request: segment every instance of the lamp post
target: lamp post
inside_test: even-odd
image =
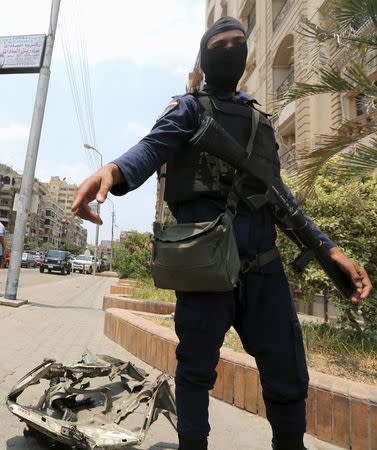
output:
[[[106,198],[111,202],[112,206],[112,211],[111,218],[112,216],[111,225],[111,252],[110,267],[110,271],[112,271],[113,267],[113,244],[114,234],[115,216],[114,203],[110,198]]]
[[[98,249],[99,229],[99,224],[96,224],[95,245],[95,253],[94,255],[95,259],[95,263],[93,268],[93,272],[92,272],[94,276],[96,275],[97,267],[97,259]],[[88,144],[83,144],[86,149],[95,151],[100,157],[100,167],[102,167],[103,163],[103,161],[102,154],[94,147]],[[98,202],[97,207],[97,211],[96,211],[99,216],[100,212],[100,205]]]

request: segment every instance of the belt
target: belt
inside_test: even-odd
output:
[[[275,247],[265,252],[257,254],[254,259],[250,261],[248,260],[243,260],[241,264],[241,273],[245,273],[249,271],[258,272],[262,266],[266,265],[276,259],[280,258],[280,254],[278,249]]]

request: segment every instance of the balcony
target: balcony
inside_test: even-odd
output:
[[[277,88],[276,91],[277,96],[279,96],[283,94],[286,90],[288,90],[293,83],[294,81],[294,72],[292,69],[288,75],[281,83]]]
[[[274,15],[273,16],[273,29],[275,32],[275,30],[280,24],[284,19],[291,7],[293,3],[293,0],[285,0],[281,5],[280,9],[278,9],[278,12]],[[278,1],[273,3],[273,7],[277,8],[281,2]]]

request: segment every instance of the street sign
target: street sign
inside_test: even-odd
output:
[[[38,73],[42,65],[46,38],[45,34],[40,34],[36,35],[3,36],[0,36],[0,73]]]

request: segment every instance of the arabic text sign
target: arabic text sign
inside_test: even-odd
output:
[[[35,72],[39,72],[42,63],[44,51],[45,41],[46,38],[44,34],[40,35],[0,36],[0,73],[14,73]]]

